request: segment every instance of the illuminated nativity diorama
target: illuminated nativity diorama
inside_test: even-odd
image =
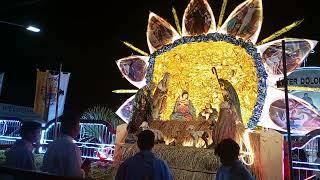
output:
[[[149,16],[147,31],[147,41],[150,54],[143,51],[126,42],[124,43],[142,55],[134,55],[118,60],[117,64],[123,76],[139,90],[120,107],[117,113],[128,124],[118,128],[117,133],[115,163],[131,156],[137,150],[134,146],[137,134],[144,129],[151,129],[156,135],[155,139],[160,145],[156,146],[154,152],[169,162],[176,179],[182,179],[196,172],[202,173],[201,179],[211,179],[219,163],[213,152],[213,147],[222,140],[226,138],[232,138],[240,145],[241,149],[240,159],[253,170],[257,179],[261,179],[260,135],[261,127],[270,128],[285,132],[285,119],[274,118],[280,112],[278,107],[284,104],[284,91],[276,87],[276,82],[283,78],[282,69],[282,39],[271,41],[300,23],[296,22],[273,34],[269,37],[257,43],[263,20],[262,0],[248,0],[239,5],[222,24],[223,16],[227,1],[224,1],[218,23],[216,23],[211,8],[206,0],[191,0],[183,15],[181,29],[174,7],[173,12],[176,25],[176,29],[165,20],[157,15],[151,12]],[[285,38],[288,73],[294,72],[316,45],[316,41],[303,39]],[[307,133],[317,128],[320,122],[319,118],[312,122],[306,119],[293,130],[297,133]],[[298,104],[309,111],[319,114],[310,104],[301,98],[290,96],[290,101]]]

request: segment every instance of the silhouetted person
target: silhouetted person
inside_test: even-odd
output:
[[[215,150],[215,154],[219,156],[221,161],[222,165],[217,171],[216,180],[251,180],[255,179],[253,177],[247,169],[241,162],[238,158],[239,156],[240,147],[239,146],[234,140],[230,139],[224,139],[216,146]]]
[[[16,141],[11,149],[7,152],[6,157],[6,162],[7,166],[28,170],[36,170],[36,168],[34,162],[34,158],[33,151],[34,149],[33,144],[39,141],[40,140],[41,132],[41,124],[36,122],[24,122],[20,129],[20,133],[21,139]]]
[[[138,135],[138,139],[137,143],[140,150],[137,154],[130,158],[124,161],[119,168],[115,178],[117,180],[173,180],[170,170],[165,161],[157,158],[155,156],[151,151],[154,146],[154,139],[155,137],[153,132],[149,130],[144,130]]]
[[[84,163],[87,165],[84,167],[82,167],[81,156],[81,152],[78,146],[73,142],[75,138],[79,135],[80,127],[79,122],[79,118],[72,115],[64,115],[61,124],[62,136],[53,141],[49,146],[44,156],[43,162],[42,171],[51,173],[59,176],[78,177],[84,177],[88,174],[90,167],[90,163]]]
[[[41,132],[41,124],[36,122],[24,122],[20,129],[20,133],[21,139],[17,140],[16,141],[13,146],[6,154],[6,165],[9,167],[22,169],[27,170],[36,170],[36,167],[34,161],[34,156],[33,151],[34,149],[33,144],[39,141],[40,140]]]

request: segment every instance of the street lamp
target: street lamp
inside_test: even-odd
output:
[[[40,29],[32,26],[28,26],[26,29],[33,32],[40,32]]]
[[[23,28],[29,31],[36,32],[40,32],[40,29],[33,26],[25,26],[18,24],[4,21],[0,21],[0,23],[6,24],[19,27]]]

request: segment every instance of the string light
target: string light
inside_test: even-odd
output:
[[[240,153],[240,159],[245,165],[250,166],[254,163],[254,154],[251,146],[249,132],[250,134],[250,130],[248,129],[247,128],[243,134],[242,138],[244,139],[240,140],[240,144],[242,144],[243,143],[245,147],[246,151],[242,151],[244,150],[241,148]],[[248,160],[244,159],[247,158]]]

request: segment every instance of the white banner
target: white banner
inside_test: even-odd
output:
[[[1,96],[2,86],[4,77],[4,73],[0,73],[0,94]]]
[[[318,67],[302,67],[304,68],[299,68],[293,72],[288,76],[288,85],[297,86],[310,87],[319,88],[320,86],[320,68]]]
[[[37,76],[36,91],[34,105],[34,110],[39,116],[45,120],[49,121],[55,119],[56,108],[57,102],[57,94],[59,93],[58,116],[58,117],[62,115],[64,110],[64,106],[67,92],[68,84],[70,76],[70,73],[68,73],[62,72],[60,78],[60,89],[58,92],[58,84],[59,74],[53,74],[49,71],[41,71],[37,70]]]

